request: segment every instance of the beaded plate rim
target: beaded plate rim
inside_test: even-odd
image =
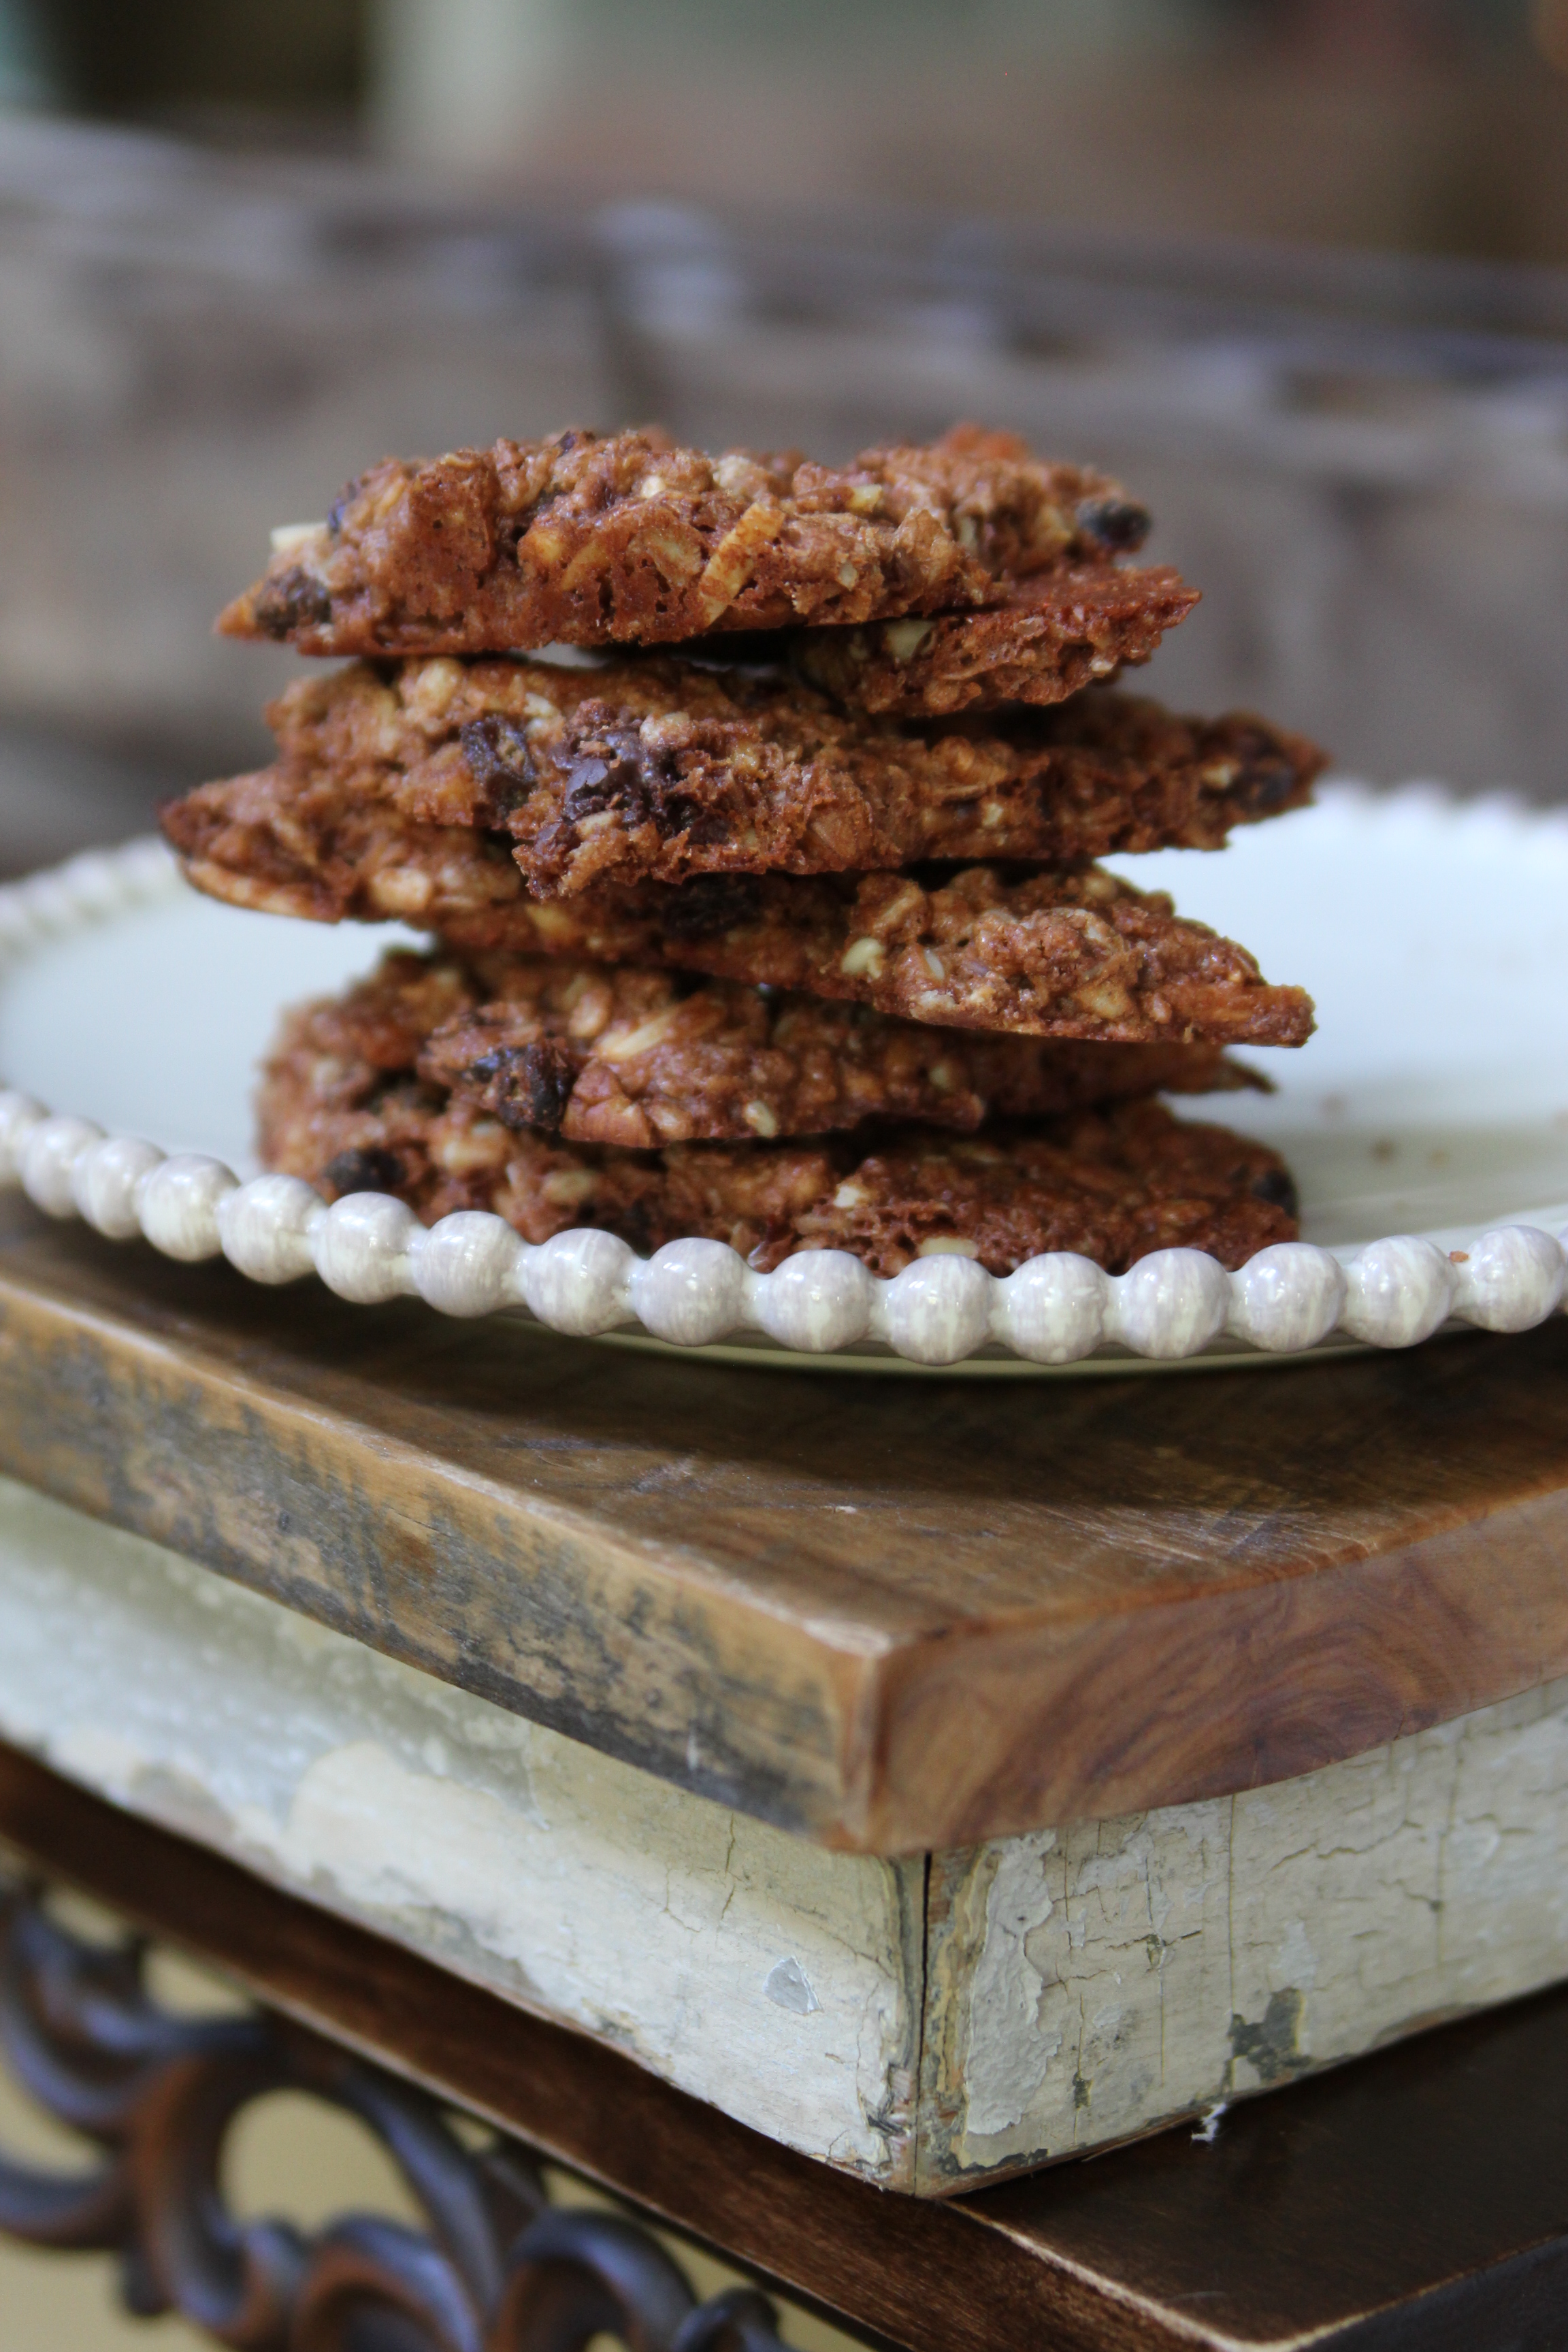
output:
[[[879,1277],[841,1251],[799,1252],[771,1274],[756,1274],[727,1244],[694,1237],[671,1242],[646,1260],[605,1231],[578,1227],[535,1246],[488,1212],[458,1212],[427,1229],[393,1196],[361,1192],[329,1206],[300,1179],[267,1175],[243,1182],[221,1160],[115,1134],[0,1087],[0,1185],[16,1186],[54,1218],[80,1217],[110,1240],[141,1240],[186,1264],[223,1256],[247,1278],[273,1286],[315,1273],[342,1298],[367,1305],[410,1295],[453,1317],[498,1316],[635,1349],[756,1369],[1056,1377],[1250,1367],[1419,1344],[1445,1330],[1528,1330],[1559,1309],[1568,1283],[1568,1232],[1523,1223],[1490,1227],[1451,1254],[1423,1235],[1397,1234],[1359,1245],[1274,1244],[1232,1274],[1204,1252],[1157,1251],[1118,1277],[1065,1253],[1037,1257],[1009,1276],[994,1276],[962,1254],[924,1256],[892,1278]],[[183,892],[176,862],[158,839],[79,856],[0,888],[0,974],[36,949]]]

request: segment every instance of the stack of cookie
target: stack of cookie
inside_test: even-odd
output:
[[[279,756],[263,772],[201,788],[165,812],[164,827],[196,887],[237,905],[321,919],[400,920],[435,936],[429,953],[394,952],[358,987],[289,1015],[261,1090],[262,1156],[324,1192],[394,1192],[428,1223],[464,1207],[497,1211],[534,1243],[573,1225],[604,1226],[646,1251],[689,1234],[726,1241],[763,1270],[802,1248],[842,1248],[887,1276],[922,1255],[958,1250],[1001,1275],[1044,1251],[1073,1250],[1116,1272],[1152,1250],[1184,1244],[1233,1265],[1296,1232],[1291,1180],[1275,1154],[1221,1128],[1178,1119],[1155,1098],[1258,1083],[1225,1049],[1302,1043],[1312,1011],[1301,990],[1267,985],[1249,954],[1096,866],[1108,853],[1224,845],[1229,828],[1302,803],[1322,761],[1312,747],[1248,717],[1184,720],[1113,686],[1197,600],[1174,572],[1130,563],[1149,518],[1103,476],[1037,459],[1016,438],[962,428],[931,446],[871,450],[846,469],[735,452],[713,459],[648,432],[556,438],[374,468],[347,489],[324,523],[280,532],[272,565],[219,625],[354,664],[295,685],[269,712]]]

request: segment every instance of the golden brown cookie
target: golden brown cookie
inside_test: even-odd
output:
[[[289,535],[261,579],[226,608],[217,625],[229,635],[283,639],[310,654],[494,654],[549,645],[665,644],[714,631],[860,622],[984,604],[1006,583],[1068,562],[1105,563],[1142,541],[1149,517],[1109,478],[1079,467],[1039,461],[1017,436],[962,426],[931,446],[872,449],[841,470],[800,458],[731,451],[713,458],[650,430],[606,436],[574,429],[536,443],[506,440],[417,464],[385,458],[345,488],[324,523]]]
[[[504,842],[466,827],[417,825],[385,807],[342,810],[334,790],[270,771],[200,789],[164,811],[163,826],[195,887],[239,907],[316,919],[403,920],[465,950],[558,955],[683,971],[849,1001],[911,1020],[1034,1035],[1113,1041],[1300,1045],[1312,1031],[1311,1002],[1300,988],[1268,985],[1246,950],[1174,914],[1167,896],[1143,893],[1094,867],[1062,874],[987,866],[840,876],[702,876],[682,885],[602,886],[560,901],[531,899]]]
[[[681,881],[698,873],[826,872],[899,867],[917,858],[1026,857],[1057,865],[1166,846],[1220,847],[1231,828],[1303,803],[1324,761],[1312,745],[1243,713],[1205,721],[1177,717],[1147,699],[1098,688],[1051,709],[1018,711],[1005,723],[960,720],[911,735],[891,722],[841,709],[796,682],[650,659],[577,670],[529,662],[436,661],[404,664],[384,676],[365,664],[299,683],[269,710],[281,756],[271,780],[244,780],[238,793],[252,809],[272,795],[283,831],[300,807],[318,837],[376,803],[425,825],[475,825],[507,836],[529,887],[541,898],[570,895],[600,882]],[[216,786],[201,806],[220,810],[226,787]]]
[[[1208,1045],[1131,1045],[992,1036],[904,1022],[851,1004],[725,982],[694,983],[677,973],[548,958],[422,956],[393,950],[372,975],[320,1013],[316,1029],[338,1061],[423,1078],[511,1129],[639,1150],[671,1142],[827,1134],[872,1118],[903,1119],[963,1132],[976,1129],[988,1116],[1036,1117],[1163,1090],[1196,1094],[1265,1083]]]
[[[302,1177],[331,1198],[367,1189],[397,1193],[428,1223],[457,1209],[492,1210],[536,1244],[576,1224],[603,1226],[647,1251],[688,1234],[726,1241],[764,1270],[802,1248],[844,1248],[889,1276],[926,1251],[958,1245],[999,1275],[1046,1251],[1074,1250],[1117,1272],[1153,1249],[1179,1245],[1208,1250],[1230,1266],[1297,1232],[1293,1186],[1277,1154],[1216,1127],[1181,1122],[1154,1101],[1131,1101],[1021,1126],[1002,1122],[963,1139],[903,1126],[805,1142],[684,1143],[648,1152],[579,1144],[507,1124],[472,1102],[354,1051],[338,1004],[324,1004],[289,1015],[259,1096],[263,1164]]]
[[[791,659],[800,675],[846,705],[913,719],[1018,702],[1049,705],[1151,656],[1166,631],[1183,620],[1200,597],[1173,570],[1119,568],[1103,564],[1054,569],[1012,585],[1002,601],[979,611],[872,623],[858,628],[805,631],[791,641]]]

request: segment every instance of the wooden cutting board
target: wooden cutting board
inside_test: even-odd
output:
[[[218,1265],[187,1269],[44,1219],[13,1194],[0,1207],[0,1470],[164,1544],[445,1680],[728,1805],[850,1851],[917,1853],[1076,1819],[1168,1805],[1300,1774],[1541,1683],[1568,1667],[1568,1325],[1510,1339],[1463,1335],[1411,1352],[1289,1368],[1028,1382],[744,1370],[632,1354],[513,1324],[455,1325],[414,1304],[350,1308],[312,1283],[268,1293]]]

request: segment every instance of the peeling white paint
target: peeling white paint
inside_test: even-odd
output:
[[[1274,1956],[1269,1979],[1277,1990],[1292,1986],[1304,1991],[1310,1990],[1317,1981],[1318,1959],[1308,1933],[1305,1921],[1298,1918],[1290,1922]]]
[[[792,1956],[787,1956],[777,1962],[768,1975],[764,1987],[767,1997],[780,2007],[802,2016],[817,2011],[820,2007],[814,1990],[797,1960]]]
[[[528,2007],[613,2042],[646,2066],[791,2146],[892,2184],[933,2189],[1112,2140],[1358,2051],[1443,2011],[1496,2001],[1568,1974],[1568,1683],[1548,1687],[1289,1784],[1124,1820],[1080,1822],[931,1859],[929,1925],[922,1950],[922,1864],[832,1853],[688,1794],[384,1657],[164,1551],[0,1480],[0,1734],[113,1799],[204,1841]]]
[[[926,2184],[1103,2143],[1359,2051],[1446,2011],[1495,2002],[1568,1975],[1568,1683],[1558,1683],[1301,1779],[1228,1799],[1059,1830],[1047,1845],[1026,1838],[934,1859],[928,1965],[925,2096],[930,2108],[919,2160]],[[1041,1990],[1032,2031],[1027,2024],[1030,1982]]]
[[[984,1930],[967,2000],[968,2030],[962,2054],[965,2104],[972,2131],[977,2134],[1008,2133],[1041,2092],[1062,2046],[1063,2032],[1041,2026],[1040,2008],[1047,1985],[1026,1949],[1027,1934],[1049,1916],[1053,1906],[1045,1876],[1045,1861],[1057,1841],[1049,1831],[996,1843],[986,1849]]]
[[[0,1733],[94,1789],[207,1843],[544,2013],[608,2039],[669,2080],[795,2147],[892,2180],[908,2171],[919,2026],[921,1864],[836,1854],[685,1792],[384,1657],[160,1549],[0,1479]],[[786,1954],[797,1993],[781,2000],[777,1965]]]

